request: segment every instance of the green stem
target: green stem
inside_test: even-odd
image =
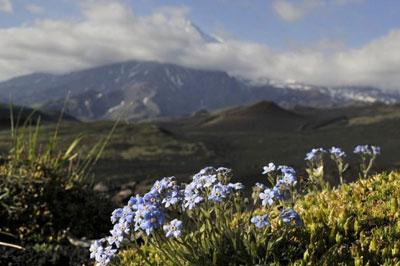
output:
[[[368,174],[371,169],[376,158],[376,157],[374,154],[371,159],[370,158],[369,163],[365,170],[364,178],[367,178]]]

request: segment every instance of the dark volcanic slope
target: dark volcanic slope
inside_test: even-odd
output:
[[[202,129],[211,130],[242,131],[267,130],[297,130],[300,126],[306,122],[306,118],[291,111],[282,108],[272,102],[262,101],[253,105],[235,108],[215,113],[203,118],[202,120],[197,123],[198,128]]]

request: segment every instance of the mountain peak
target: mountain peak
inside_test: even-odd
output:
[[[258,116],[276,114],[295,115],[289,111],[282,108],[275,103],[271,101],[267,101],[263,100],[252,105],[240,108],[235,112],[237,115],[252,116]]]
[[[210,43],[221,43],[222,41],[218,38],[205,33],[201,28],[192,22],[190,24],[199,34],[205,42]]]
[[[289,128],[296,130],[303,119],[301,116],[289,110],[285,109],[270,101],[261,101],[254,104],[247,106],[233,108],[212,114],[204,119],[202,123],[198,124],[204,129],[231,130],[244,131],[251,130],[268,129],[272,130]]]

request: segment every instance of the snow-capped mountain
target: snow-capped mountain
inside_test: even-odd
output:
[[[394,92],[390,92],[384,91],[380,89],[372,87],[336,87],[334,88],[329,88],[328,90],[330,93],[332,98],[335,98],[340,100],[342,99],[346,101],[351,101],[363,103],[377,103],[379,102],[387,104],[393,104],[399,102],[400,98],[399,93]]]
[[[211,110],[233,105],[240,105],[248,99],[248,94],[242,83],[224,72],[192,69],[170,64],[151,62],[132,61],[104,66],[62,75],[36,74],[16,78],[0,84],[0,98],[2,102],[7,102],[11,94],[13,102],[23,105],[41,107],[47,109],[61,109],[68,94],[67,112],[81,119],[110,119],[122,116],[128,119],[141,119],[161,117],[172,117],[185,115],[201,109]]]
[[[312,103],[302,102],[299,98],[299,101],[294,100],[288,101],[286,105],[300,105],[318,107],[323,107],[344,106],[358,104],[371,104],[375,103],[392,104],[398,103],[400,100],[400,95],[398,92],[390,91],[386,91],[375,87],[355,86],[329,87],[311,85],[298,82],[294,80],[279,81],[275,80],[267,79],[262,81],[257,81],[255,87],[264,86],[279,88],[288,95],[303,94],[307,94],[308,91],[311,94],[320,94],[322,98],[327,98],[329,102],[326,105],[321,103]],[[287,101],[283,100],[278,100],[281,104]],[[304,100],[309,100],[307,96]]]
[[[0,101],[6,103],[11,99],[16,104],[45,109],[61,109],[67,97],[67,113],[84,120],[111,119],[119,117],[136,120],[183,116],[193,113],[199,110],[212,110],[251,103],[263,100],[273,101],[285,107],[289,107],[298,105],[316,107],[328,107],[376,103],[394,103],[400,101],[399,94],[385,92],[376,88],[362,87],[352,87],[330,88],[303,84],[293,81],[287,81],[281,82],[269,80],[255,84],[230,75],[222,71],[200,70],[166,63],[135,61],[128,61],[60,75],[44,74],[32,74],[16,78],[0,83]]]

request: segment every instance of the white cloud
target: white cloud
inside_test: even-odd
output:
[[[292,22],[293,21],[299,20],[300,18],[304,16],[305,11],[301,8],[297,7],[291,3],[290,3],[286,1],[276,1],[274,5],[274,8],[276,12],[283,20]]]
[[[300,0],[296,1],[284,0],[275,0],[273,3],[273,8],[279,17],[284,20],[289,22],[293,22],[298,20],[302,18],[306,15],[311,11],[322,4],[324,2],[321,0],[304,0],[300,1]]]
[[[11,0],[0,0],[0,12],[12,13],[13,11],[13,6],[11,2]]]
[[[301,19],[312,12],[316,11],[319,7],[331,5],[336,5],[343,6],[349,4],[356,3],[360,3],[365,0],[275,0],[272,4],[273,9],[279,17],[285,21],[289,22],[293,22],[297,21]]]
[[[32,14],[37,15],[43,14],[44,10],[45,9],[41,6],[36,4],[29,4],[25,6],[25,9]]]
[[[361,3],[365,1],[363,0],[336,0],[335,3],[339,5],[343,5],[355,3]]]
[[[83,10],[83,18],[79,20],[38,20],[32,24],[11,28],[0,28],[0,80],[27,73],[42,72],[61,73],[110,63],[134,59],[141,60],[151,60],[174,63],[197,68],[222,70],[251,79],[271,78],[283,80],[292,79],[312,84],[327,85],[369,85],[390,88],[400,88],[400,28],[357,49],[345,49],[340,42],[330,47],[328,40],[323,40],[313,48],[277,52],[265,45],[228,38],[221,41],[211,38],[206,38],[187,18],[187,10],[171,8],[160,10],[151,15],[143,17],[135,16],[133,11],[125,6],[115,2],[109,2],[103,5],[85,4]]]

